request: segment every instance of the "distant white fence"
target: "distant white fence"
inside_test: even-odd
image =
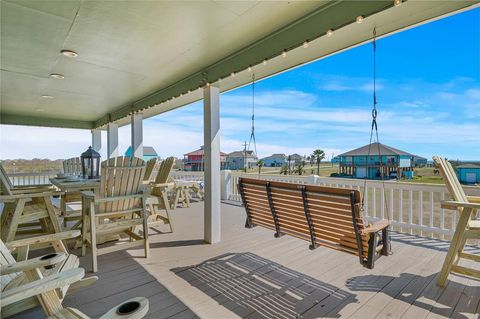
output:
[[[457,221],[457,211],[441,208],[440,201],[450,198],[445,185],[398,182],[394,181],[385,181],[385,193],[382,181],[368,180],[365,195],[364,215],[371,221],[382,219],[390,219],[392,225],[395,230],[421,236],[448,239],[453,235]],[[238,173],[229,171],[222,171],[222,200],[242,201],[238,190],[238,179],[243,176],[265,180],[305,184],[319,185],[340,188],[355,189],[362,191],[365,181],[360,179],[321,177],[315,175],[301,176]],[[203,180],[203,172],[186,172],[180,171],[174,173],[174,178],[186,180]],[[472,196],[480,196],[480,187],[464,186],[465,193]]]
[[[34,185],[45,184],[50,184],[49,179],[55,177],[59,171],[48,171],[46,172],[42,172],[14,173],[8,174],[11,181],[14,186]]]

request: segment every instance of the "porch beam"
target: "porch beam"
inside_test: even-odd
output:
[[[107,126],[107,157],[109,158],[113,158],[118,156],[118,124],[114,123],[109,123]]]
[[[101,141],[101,130],[97,129],[93,129],[92,131],[91,129],[92,141],[92,147],[96,152],[100,152],[102,144]]]
[[[143,113],[135,113],[131,115],[131,141],[132,153],[132,157],[136,157],[142,159],[143,159]]]
[[[220,126],[219,103],[219,88],[212,86],[206,86],[203,91],[204,99],[204,177],[205,185],[204,208],[204,240],[208,243],[216,243],[221,241],[221,194],[220,171]]]

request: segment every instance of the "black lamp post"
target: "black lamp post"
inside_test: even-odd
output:
[[[91,145],[86,152],[81,154],[82,173],[84,178],[93,179],[99,178],[99,173],[100,155],[99,153],[92,149]]]

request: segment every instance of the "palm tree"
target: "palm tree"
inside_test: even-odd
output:
[[[261,170],[262,168],[265,164],[264,160],[262,159],[261,159],[257,161],[257,163],[259,175],[261,174]]]
[[[321,159],[322,161],[325,157],[325,154],[323,150],[319,149],[315,149],[317,150],[314,150],[311,156],[311,158],[312,158],[316,161],[317,165],[317,175],[319,175],[320,165]]]

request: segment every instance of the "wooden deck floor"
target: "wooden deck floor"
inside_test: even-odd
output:
[[[308,250],[308,243],[291,237],[274,238],[272,232],[261,228],[247,229],[243,228],[245,217],[243,208],[228,204],[222,204],[222,242],[214,245],[203,244],[203,205],[195,202],[190,209],[178,209],[173,213],[174,233],[167,234],[151,229],[151,259],[136,258],[141,255],[141,251],[133,250],[108,254],[99,258],[98,283],[67,298],[63,304],[79,308],[90,316],[97,317],[121,301],[134,296],[147,296],[150,301],[149,318],[297,318],[343,317],[348,318],[480,318],[480,281],[451,275],[446,289],[441,289],[436,286],[435,282],[449,243],[406,235],[393,234],[393,255],[379,259],[374,270],[362,268],[355,256],[320,247],[313,251]],[[22,318],[42,318],[42,312],[38,309],[17,317]],[[82,264],[89,270],[90,266],[88,257],[82,259]],[[471,247],[472,251],[480,251],[475,247]]]

